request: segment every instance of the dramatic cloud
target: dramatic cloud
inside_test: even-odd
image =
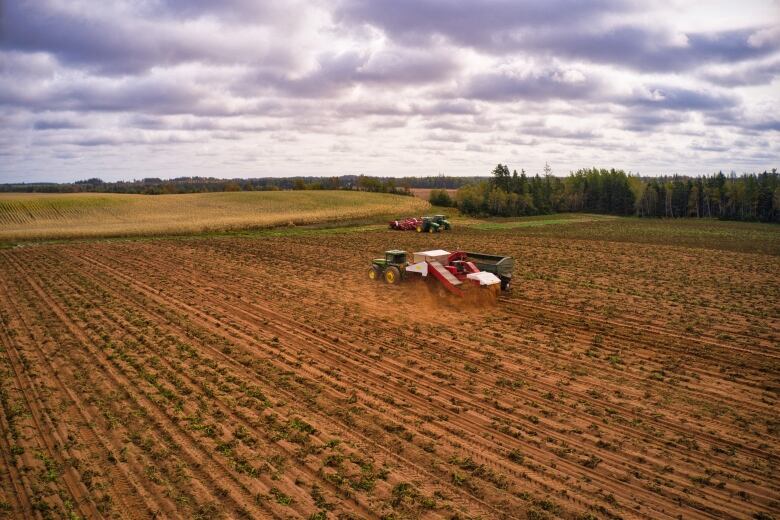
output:
[[[549,161],[557,174],[585,165],[619,166],[646,174],[777,167],[780,155],[780,42],[780,3],[776,0],[753,0],[737,4],[721,0],[699,5],[671,0],[552,0],[546,3],[527,0],[346,0],[305,2],[300,0],[116,0],[17,0],[3,3],[0,22],[0,181],[193,175],[240,176],[364,173],[387,175],[424,174],[486,174],[499,160],[534,173]]]
[[[379,0],[346,0],[336,10],[336,20],[348,25],[359,23],[369,24],[382,29],[395,38],[413,44],[427,44],[440,35],[457,44],[484,49],[504,54],[512,51],[516,44],[515,38],[527,30],[542,27],[572,27],[583,26],[600,18],[600,12],[620,12],[633,9],[629,4],[616,1],[604,0],[585,2],[574,0],[552,0],[545,2],[521,0],[465,1],[433,0],[397,0],[389,3]]]
[[[548,55],[570,57],[592,62],[624,65],[640,70],[679,70],[708,63],[737,62],[752,59],[776,52],[780,46],[777,36],[765,29],[748,29],[724,31],[677,33],[665,27],[648,27],[629,23],[617,24],[602,14],[636,13],[641,3],[608,1],[582,2],[563,0],[540,2],[525,0],[502,0],[482,2],[454,2],[438,0],[404,0],[392,2],[353,0],[344,3],[337,12],[345,22],[360,22],[380,28],[399,39],[414,44],[427,44],[439,37],[492,54],[507,55],[530,50]]]
[[[490,73],[478,74],[471,77],[462,93],[463,97],[497,101],[538,101],[554,99],[587,99],[592,97],[598,88],[598,82],[585,76],[581,71],[574,69],[567,69],[546,70],[542,69],[522,74],[504,73]]]

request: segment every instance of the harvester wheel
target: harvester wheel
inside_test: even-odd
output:
[[[399,269],[396,267],[390,267],[385,270],[384,277],[385,281],[389,284],[396,284],[400,282],[401,276]]]
[[[369,268],[368,273],[369,278],[373,281],[378,281],[381,277],[381,270],[378,266],[374,265],[373,265]]]
[[[421,225],[419,225],[416,227],[416,231],[419,233],[421,233],[423,230]]]

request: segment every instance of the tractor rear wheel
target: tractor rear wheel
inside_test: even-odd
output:
[[[373,265],[369,268],[368,273],[368,277],[373,281],[378,281],[381,277],[382,273],[380,268],[376,265]]]
[[[421,233],[423,230],[421,225],[419,225],[416,227],[416,231],[419,233]]]
[[[390,267],[385,270],[384,277],[386,283],[391,284],[396,284],[400,282],[401,278],[400,270],[396,267]]]

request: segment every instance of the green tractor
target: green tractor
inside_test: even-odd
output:
[[[426,216],[422,218],[422,223],[418,224],[416,231],[419,233],[425,232],[432,233],[451,229],[451,225],[446,216],[444,215],[436,215],[434,216]]]
[[[390,250],[385,252],[385,258],[374,259],[368,273],[370,279],[376,281],[382,279],[389,284],[396,284],[401,282],[404,275],[407,264],[407,252],[399,250]]]

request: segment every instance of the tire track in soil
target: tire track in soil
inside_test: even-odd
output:
[[[10,339],[4,323],[2,338],[15,380],[29,410],[43,448],[47,452],[50,459],[56,462],[67,490],[80,515],[85,518],[99,518],[103,517],[81,481],[77,472],[68,461],[75,459],[57,432],[49,417],[41,408],[41,404],[47,401],[42,399],[37,387],[25,370],[21,361],[16,347]]]
[[[214,349],[211,349],[218,357],[224,360],[233,362],[232,358],[227,357],[223,354]],[[336,488],[331,484],[327,481],[324,482],[321,482],[321,484],[327,487],[331,487],[339,494],[342,492]],[[367,511],[360,507],[356,507],[355,510],[364,512],[362,513],[367,515]],[[151,315],[155,315],[163,319],[163,320],[167,318],[163,315],[157,315],[147,310]],[[254,432],[254,426],[253,426],[248,423],[245,423],[246,425],[251,427]],[[142,304],[135,301],[134,304],[141,306]],[[316,473],[313,469],[311,475],[316,475]],[[300,398],[300,396],[294,396],[294,398]],[[128,300],[125,294],[124,299]],[[274,412],[278,415],[283,415],[276,412]]]
[[[761,409],[761,413],[766,413],[771,411],[772,407],[764,407],[756,406],[753,401],[745,400],[736,400],[733,395],[726,396],[703,389],[701,393],[709,393],[721,399],[725,398],[731,402],[738,402],[747,409]],[[630,342],[642,341],[647,345],[651,353],[656,342],[653,338],[644,339],[634,335],[619,335],[616,333],[611,333],[612,338],[620,338]],[[288,265],[297,270],[300,270],[301,266],[293,262],[282,259],[278,259],[274,262],[278,264]],[[688,350],[685,346],[674,343],[670,346],[677,349],[676,351],[684,355],[690,354]],[[710,375],[716,379],[722,375],[720,374],[702,369],[698,366],[696,370],[702,373]],[[320,271],[324,277],[330,272],[314,266],[306,266],[310,269]],[[741,384],[751,387],[764,389],[744,379]],[[721,357],[712,359],[719,359],[723,362],[728,362],[731,360],[725,352]],[[525,316],[530,316],[535,318],[538,313],[534,313],[531,307],[526,313]],[[652,358],[644,358],[651,362],[657,362]],[[705,351],[704,354],[711,356],[709,352]],[[583,315],[574,315],[579,317],[580,321]],[[667,352],[669,350],[670,345],[666,345]]]
[[[478,436],[481,429],[479,425],[475,425],[474,427],[465,426],[465,428],[470,429],[473,435]],[[621,489],[632,488],[632,485],[623,483],[621,485]],[[314,336],[310,337],[307,337],[307,339],[312,340],[322,341],[321,338]],[[474,455],[478,460],[484,460],[484,457],[475,452]],[[301,325],[294,322],[293,323],[291,328],[294,329],[298,328]],[[285,319],[278,314],[274,316],[279,321]],[[374,380],[378,385],[381,381],[378,377]],[[569,463],[572,467],[575,471],[578,467],[570,463]],[[239,310],[233,307],[230,309],[234,312],[237,312]],[[335,345],[327,344],[330,349],[333,349]],[[511,440],[512,438],[506,435],[506,440]],[[636,491],[640,491],[644,488],[635,488]],[[660,504],[659,507],[659,511],[664,508]],[[352,351],[352,357],[356,357],[355,353]],[[720,500],[715,497],[710,497],[714,500]],[[555,463],[560,463],[564,461],[559,460]],[[294,332],[288,331],[291,335]],[[364,370],[367,370],[367,367],[363,367]],[[652,500],[644,499],[648,502]],[[592,473],[589,477],[593,478]],[[621,495],[623,494],[619,493]]]
[[[512,304],[532,310],[536,312],[542,311],[598,324],[613,329],[626,329],[630,332],[623,333],[620,337],[632,337],[631,332],[637,331],[676,340],[683,340],[691,343],[704,345],[730,352],[734,352],[772,359],[780,361],[780,355],[763,351],[744,348],[718,342],[714,337],[704,334],[697,336],[676,332],[670,332],[660,327],[651,325],[642,325],[630,322],[625,319],[603,319],[591,315],[587,315],[541,304],[535,302],[531,303],[524,299],[501,296],[500,301]]]
[[[706,493],[704,494],[710,496],[698,497],[700,498],[707,499],[711,502],[721,502],[722,498],[719,496]],[[416,380],[418,386],[421,386],[420,381],[425,378],[428,374],[421,372],[417,374],[419,376]],[[604,462],[611,460],[623,460],[618,458],[612,457],[606,453],[601,453],[604,457]],[[491,410],[493,414],[504,418],[509,417],[501,411]],[[291,321],[292,326],[291,330],[295,330],[298,327],[303,328],[302,324]],[[675,476],[673,476],[673,480],[684,486],[688,483],[683,480],[679,479]],[[469,404],[476,409],[480,408],[479,404],[469,401],[466,399],[465,403]],[[234,315],[241,312],[232,306],[230,306],[230,310],[232,311]],[[480,459],[483,461],[486,461],[485,457],[477,455],[475,458]],[[329,350],[333,350],[335,345],[328,343]],[[548,433],[545,434],[549,437],[556,438],[556,435]],[[494,464],[502,469],[506,469],[500,464],[496,464],[494,461]],[[403,367],[400,365],[396,365],[395,368],[400,370]],[[459,394],[447,393],[452,397]],[[482,428],[474,422],[478,429]],[[352,357],[353,358],[357,357],[353,352]],[[549,388],[553,388],[551,384]],[[622,487],[626,487],[624,483]],[[686,453],[687,456],[691,455]],[[376,379],[375,382],[379,382]],[[472,433],[476,433],[473,430]],[[276,317],[279,318],[278,314]],[[668,449],[668,445],[666,448]]]
[[[683,435],[691,432],[668,420],[660,419],[650,414],[637,412],[622,405],[610,403],[610,407],[620,410],[631,415],[638,415],[644,420],[658,423],[670,431],[675,431]],[[422,331],[415,334],[419,337],[426,337],[430,340],[441,341],[456,345],[465,350],[470,350],[473,346],[456,340],[428,334]],[[740,449],[754,456],[771,460],[777,455],[750,447],[740,445]],[[735,443],[724,440],[706,433],[702,431],[702,435],[706,437],[713,446],[717,446],[723,448],[729,448],[735,445]],[[509,376],[515,376],[511,372],[503,371],[492,366],[475,358],[470,358],[469,362],[476,366]],[[217,288],[212,284],[204,283],[197,286],[191,284],[189,285],[210,299],[214,299],[214,295],[200,290],[202,286],[206,286],[211,285],[212,288],[218,289],[220,293],[226,293],[227,289],[227,285],[222,285]],[[602,402],[584,393],[572,393],[573,396],[586,402],[593,405],[601,405]],[[554,385],[538,380],[534,380],[534,383],[550,391],[559,392],[561,389]],[[441,354],[446,353],[446,349],[438,349],[433,345],[429,344],[429,346]],[[340,330],[344,333],[352,332],[351,330],[340,326]],[[634,378],[637,382],[642,383],[646,381],[645,379]],[[764,408],[757,412],[764,413],[768,412]],[[477,378],[473,373],[466,377]],[[385,341],[385,345],[390,348],[392,345]],[[633,430],[626,427],[625,430],[637,432],[637,430]],[[682,455],[687,456],[690,454],[680,452]],[[493,383],[487,379],[486,384]],[[717,425],[725,425],[722,423],[716,422]],[[333,324],[332,328],[339,328]],[[511,393],[511,390],[505,390],[506,392]],[[691,392],[692,396],[698,394]],[[451,371],[451,366],[446,368]],[[234,294],[234,298],[240,295]],[[594,364],[591,368],[597,368]],[[559,356],[562,360],[564,356]],[[395,323],[401,326],[401,323]],[[288,295],[288,299],[292,297]],[[549,354],[553,356],[556,354]],[[551,403],[544,403],[548,405]]]
[[[590,334],[602,335],[603,338],[612,340],[619,339],[625,342],[643,345],[648,354],[634,350],[630,350],[631,358],[663,367],[662,361],[651,355],[654,353],[659,356],[670,356],[675,352],[680,360],[685,360],[685,368],[701,377],[702,376],[715,380],[723,379],[723,374],[698,366],[698,352],[694,353],[687,349],[680,348],[678,352],[670,348],[668,353],[659,353],[652,349],[655,344],[654,339],[641,336],[620,335],[604,328],[591,328],[587,326],[580,326],[576,324],[568,324],[571,328],[584,332],[567,338],[573,340],[572,345],[586,347],[590,347],[592,343]],[[768,405],[757,405],[754,400],[738,399],[732,393],[726,394],[714,390],[704,389],[695,390],[684,388],[677,389],[692,396],[707,395],[718,400],[726,400],[758,414],[764,414],[772,411],[772,407]],[[534,320],[542,327],[551,329],[559,324],[548,324],[540,319],[539,313],[528,311],[524,312],[515,312],[511,316],[516,317],[520,316]],[[754,390],[766,391],[763,386],[743,378],[732,383]],[[646,378],[641,378],[632,374],[624,373],[623,375],[638,382],[647,382]],[[552,352],[546,353],[563,361],[571,361],[565,355]],[[502,332],[505,337],[520,339],[514,331],[507,332],[504,328]],[[593,362],[579,360],[583,366],[588,366],[592,368],[600,368]],[[710,358],[723,363],[727,362],[727,358]],[[609,345],[603,345],[604,349],[609,350]],[[627,350],[611,347],[615,350]]]
[[[483,461],[488,461],[482,453],[464,448],[460,448],[460,451],[466,451],[475,459]],[[289,331],[283,331],[279,330],[278,332],[281,334],[285,334],[289,335]],[[507,470],[513,474],[517,475],[516,471],[512,469]],[[375,399],[376,403],[380,401],[379,399]],[[331,377],[329,376],[325,376],[321,374],[323,377]],[[291,364],[294,361],[289,360]],[[235,339],[232,336],[231,339]],[[447,433],[446,431],[443,433]]]
[[[178,430],[158,404],[143,393],[134,397],[145,406],[137,405],[149,412],[153,424],[181,447],[182,453],[189,462],[191,467],[201,475],[199,481],[209,487],[214,503],[219,501],[216,497],[221,497],[222,503],[226,499],[233,504],[233,510],[240,513],[242,510],[253,511],[256,516],[259,512],[254,506],[253,495],[242,482],[210,454],[201,448],[198,442],[187,432]],[[51,299],[29,276],[26,271],[21,271],[30,286],[42,300],[47,303],[60,320],[84,346],[89,345],[90,341],[72,321],[58,304]],[[111,368],[91,348],[87,348],[99,367],[103,366],[106,372],[119,388],[134,388],[133,384],[126,376]],[[225,481],[232,481],[236,486],[228,490],[227,496],[221,495],[213,482],[219,473]],[[280,519],[283,514],[266,509],[265,513]],[[244,500],[235,496],[233,490],[240,491]]]
[[[231,358],[224,358],[224,356],[225,355],[220,353],[216,351],[214,352],[218,354],[216,355],[222,356],[223,358],[228,360],[231,361],[233,361],[229,359]],[[229,339],[233,339],[235,338],[231,338]]]
[[[230,244],[234,244],[237,242],[223,241],[206,244],[198,244],[199,248],[201,246],[215,250],[228,250]],[[545,279],[546,295],[552,292],[548,286],[551,284],[565,284],[567,287],[571,285],[571,280]],[[299,250],[305,247],[312,248],[315,252],[320,245],[315,242],[310,243],[300,239],[295,241],[296,248]],[[608,272],[602,272],[595,278],[603,278],[608,274],[613,278],[619,275],[619,271],[615,274],[614,269]],[[576,271],[571,271],[571,278],[575,280],[584,273]],[[525,251],[524,244],[514,244],[514,246],[507,244],[510,249],[519,247],[521,251]],[[565,269],[558,268],[555,272],[556,277],[559,277],[561,273],[565,274],[569,272]],[[622,254],[621,258],[625,259],[624,264],[630,263],[632,257]],[[670,279],[665,282],[669,284],[679,285],[679,282],[674,279]],[[612,258],[616,252],[612,249],[606,249],[607,253]],[[592,289],[592,287],[582,285],[577,287],[586,290]],[[545,242],[545,249],[549,249],[550,247],[556,245]],[[260,251],[254,250],[253,253],[259,253],[265,255],[269,253],[266,251]],[[653,282],[657,284],[657,280],[653,277]],[[361,244],[361,248],[365,248],[365,244]],[[650,294],[654,297],[657,297],[657,294]],[[278,258],[273,258],[275,263]],[[639,285],[642,287],[644,286],[641,282]],[[613,286],[607,286],[609,290]],[[523,257],[518,254],[517,258]],[[778,330],[776,326],[773,329]],[[558,249],[564,250],[559,247]],[[762,319],[766,319],[764,316]]]
[[[462,353],[472,350],[475,346],[457,340],[427,333],[421,330],[414,335],[419,338],[425,338],[430,342],[426,345],[430,350],[434,350],[440,354],[449,354],[449,349],[436,347],[435,342],[442,342],[457,346]],[[691,432],[668,420],[659,418],[651,414],[640,412],[617,403],[609,402],[610,407],[655,423],[659,423],[669,431],[675,431],[681,434],[686,434]],[[754,448],[745,446],[738,442],[733,442],[702,432],[714,446],[723,447],[729,447],[739,445],[742,450],[755,456],[771,460],[776,459],[778,455]],[[497,367],[476,357],[465,358],[470,364],[491,373],[511,377],[517,376],[514,372]],[[603,403],[587,394],[566,390],[569,395],[588,404],[599,405]],[[533,384],[553,392],[562,392],[560,387],[543,381],[539,379],[532,379]],[[463,378],[477,379],[479,377],[474,374],[464,374],[455,368],[455,372]],[[558,358],[562,361],[566,360],[565,356],[553,353],[545,352],[545,355]],[[582,366],[589,366],[595,370],[598,366],[584,362]],[[647,379],[634,378],[637,383],[645,383]],[[636,432],[640,431],[621,425],[626,430]],[[502,389],[507,394],[512,394],[514,390],[508,389]],[[488,386],[493,382],[489,379],[482,380]],[[339,328],[343,333],[350,332],[346,327]],[[713,425],[730,426],[724,423],[716,422]],[[760,409],[756,413],[766,413],[768,410]],[[392,344],[385,342],[387,348],[393,348]],[[702,430],[706,426],[711,426],[711,424],[702,424]],[[449,370],[453,370],[453,367],[445,366]],[[548,401],[545,405],[552,406]],[[398,325],[403,325],[399,322],[394,322]],[[696,393],[691,391],[692,395],[697,395]],[[625,378],[626,374],[621,373]]]
[[[21,474],[13,457],[11,435],[11,425],[5,413],[4,407],[0,407],[0,449],[1,459],[5,469],[5,478],[9,483],[12,491],[11,498],[13,502],[10,513],[25,519],[34,518],[38,519],[43,517],[39,513],[35,515],[30,506],[33,494],[28,479]],[[3,321],[0,325],[3,329],[0,333],[0,341],[5,353],[9,339]],[[12,370],[10,363],[4,355],[0,359],[8,366],[8,371]]]
[[[267,432],[257,430],[255,425],[217,400],[213,404],[227,417],[232,420],[231,424],[242,426],[253,432],[260,433],[263,437],[270,438]],[[123,319],[109,316],[104,311],[100,311],[107,321],[113,322],[119,329],[138,340],[140,345],[146,345],[133,325]],[[366,505],[356,500],[351,511],[366,517],[373,515]],[[318,480],[317,471],[306,464],[296,468],[310,477],[312,481]],[[192,387],[199,388],[200,384],[183,372],[179,376],[184,380],[189,381]],[[275,445],[285,451],[291,459],[295,459],[295,451],[282,445]],[[335,494],[339,494],[340,490],[326,480],[323,485]],[[176,372],[176,368],[161,357],[160,362],[172,372]],[[264,475],[260,480],[265,484],[268,489],[275,487]],[[281,416],[285,420],[281,422],[288,422],[293,418],[285,416],[277,410],[273,412],[277,417]],[[159,356],[159,352],[151,351],[151,355]],[[115,294],[117,301],[121,295]],[[321,447],[325,446],[326,442],[321,442]],[[127,298],[121,298],[127,301],[132,301]],[[134,301],[132,305],[139,305]],[[156,316],[150,312],[149,315]]]
[[[203,314],[200,310],[182,301],[176,300],[171,303],[161,296],[152,288],[140,282],[110,266],[103,263],[90,256],[82,254],[79,260],[90,261],[111,273],[116,277],[124,279],[128,284],[135,287],[140,292],[159,304],[174,309],[185,309],[190,317],[194,316],[200,321],[204,322],[211,331],[218,321],[214,318]],[[373,440],[363,435],[353,431],[357,435],[365,442],[374,445],[393,459],[397,459],[415,469],[420,475],[419,480],[430,481],[432,475],[418,465],[378,444]],[[470,498],[495,514],[501,515],[501,511],[494,508],[487,503],[472,495]],[[443,487],[454,493],[459,494],[463,491],[444,482]],[[222,337],[229,340],[235,340],[234,336],[226,336],[219,326],[215,332]],[[251,343],[252,339],[240,330],[235,331]],[[235,361],[220,353],[225,360],[235,363]],[[332,422],[334,417],[327,418]],[[343,426],[349,431],[348,425]]]
[[[692,397],[700,399],[700,395],[710,395],[717,398],[734,404],[739,403],[741,407],[754,410],[758,414],[762,414],[771,413],[773,407],[758,407],[754,405],[749,401],[741,400],[736,399],[733,394],[725,395],[709,391],[702,391],[698,392],[691,390],[677,388],[677,389],[687,393]],[[623,374],[624,376],[629,377],[641,384],[647,384],[647,379],[634,376],[630,374]],[[642,338],[624,336],[623,339],[630,341],[638,341]],[[583,366],[589,366],[595,369],[601,368],[594,364],[588,364],[587,361],[583,361]],[[704,373],[710,374],[714,378],[718,379],[718,374],[705,371]],[[746,386],[758,387],[746,381],[742,382]],[[654,358],[644,358],[653,363],[658,363]],[[525,315],[534,318],[536,317],[536,313],[529,313]],[[564,355],[557,355],[561,360],[568,361]],[[764,454],[755,454],[758,456],[764,456]],[[557,356],[553,353],[548,354],[552,356]],[[585,399],[591,399],[587,396],[584,396]],[[665,425],[669,427],[672,423]],[[397,321],[396,324],[401,325]],[[464,343],[460,342],[461,346]],[[636,353],[632,352],[632,355]],[[728,427],[729,425],[723,425]]]
[[[249,319],[253,320],[257,317],[262,315],[261,311],[249,309],[251,315]],[[215,305],[214,309],[220,309],[223,314],[225,310],[223,304],[217,301]],[[327,326],[323,331],[331,331],[338,330],[335,325],[331,324],[329,329]],[[206,296],[208,298],[214,298],[214,295],[208,293]],[[456,369],[457,374],[461,374],[466,375]],[[306,338],[299,340],[303,342],[307,341]],[[336,378],[335,381],[341,381],[341,378]],[[187,298],[192,298],[192,295],[188,294]],[[297,321],[292,320],[293,325]],[[217,312],[217,316],[221,313]],[[229,339],[233,339],[232,335]],[[345,328],[340,330],[346,330]],[[449,369],[452,367],[446,367]],[[203,294],[205,293],[200,293]],[[613,383],[616,384],[618,383]],[[376,394],[379,395],[381,394]],[[542,431],[544,430],[539,430]]]
[[[742,348],[744,347],[735,347],[721,342],[720,338],[708,332],[703,332],[696,336],[677,332],[669,333],[664,327],[634,320],[628,315],[614,321],[628,328],[640,328],[659,329],[659,335],[670,335],[675,338],[683,337],[693,341],[703,338],[723,349]],[[557,312],[572,312],[562,309],[558,306],[552,307],[544,303],[544,293],[530,291],[525,298],[517,298],[508,295],[501,297],[512,303],[526,304],[531,303],[535,306]],[[777,345],[770,339],[765,337],[759,338],[745,332],[731,328],[725,328],[721,325],[716,325],[713,329],[738,337],[742,344],[760,342],[773,349]],[[545,284],[552,284],[562,286],[571,289],[591,290],[598,289],[603,295],[611,295],[610,291],[619,281],[606,285],[574,283],[556,280],[547,280]],[[634,301],[640,300],[647,305],[652,305],[648,300],[657,300],[660,305],[664,300],[651,294],[632,294]],[[745,348],[752,354],[762,356],[765,351]],[[773,320],[771,330],[778,331],[777,325]],[[702,310],[708,309],[721,311],[716,308],[698,307]],[[578,300],[575,306],[584,304],[586,302]],[[577,273],[568,273],[572,278],[576,278]],[[743,327],[747,328],[749,322],[743,321]],[[604,321],[612,321],[599,318],[593,318]],[[583,309],[581,313],[590,312]],[[559,270],[558,275],[562,274]]]
[[[762,413],[765,413],[771,409],[762,409],[762,411],[761,409]],[[296,295],[296,297],[298,296],[300,295]]]
[[[122,447],[114,435],[100,435],[95,429],[96,420],[87,410],[83,402],[63,380],[60,374],[64,372],[74,380],[72,367],[61,364],[57,356],[48,355],[44,352],[32,333],[31,328],[17,307],[17,319],[28,332],[27,337],[32,338],[42,364],[49,368],[48,374],[56,380],[59,390],[67,396],[76,408],[81,418],[80,424],[87,426],[89,438],[86,442],[86,446],[100,446],[105,453],[111,454],[121,452]],[[144,510],[153,517],[163,512],[167,517],[176,516],[170,504],[161,505],[158,498],[154,498],[155,491],[144,487],[137,478],[119,464],[111,464],[101,468],[111,473],[112,486],[118,486],[120,492],[118,497],[124,507],[118,511],[123,518],[138,518],[134,514]],[[84,435],[85,431],[81,428],[79,434]],[[8,293],[4,292],[3,296],[9,298]],[[137,500],[128,502],[132,497]]]

